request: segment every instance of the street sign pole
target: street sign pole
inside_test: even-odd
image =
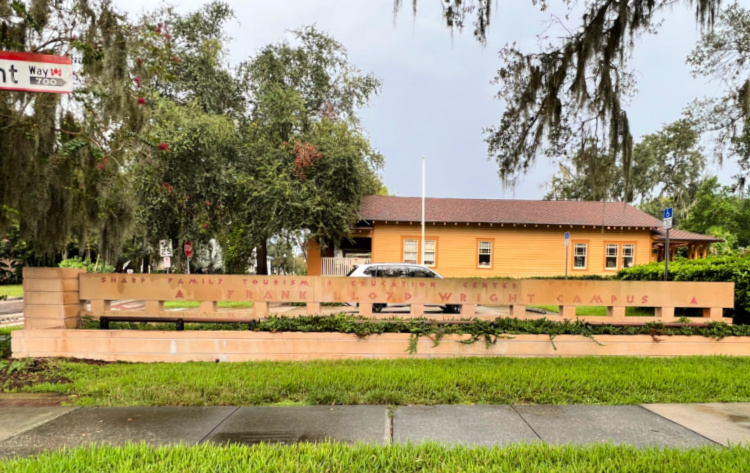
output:
[[[669,262],[670,256],[670,252],[669,248],[670,242],[670,228],[666,229],[665,252],[665,264],[664,281],[668,281]]]
[[[567,281],[568,275],[568,264],[569,258],[568,254],[569,248],[569,238],[570,234],[569,232],[565,232],[564,237],[565,235],[565,278]]]
[[[666,229],[665,248],[665,262],[664,281],[668,281],[669,261],[671,255],[670,248],[670,230],[672,226],[673,216],[673,208],[668,208],[663,210],[664,228]]]

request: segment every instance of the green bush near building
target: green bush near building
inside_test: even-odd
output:
[[[733,255],[692,260],[679,259],[669,264],[668,281],[722,282],[733,282],[735,286],[735,294],[734,309],[725,309],[725,315],[732,315],[735,324],[750,324],[750,258]],[[647,281],[664,281],[664,263],[655,262],[622,270],[617,273],[616,278],[620,280]]]

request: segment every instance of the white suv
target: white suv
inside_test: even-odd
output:
[[[350,277],[388,277],[411,278],[443,278],[441,275],[427,267],[421,265],[406,263],[373,263],[356,266],[346,275]],[[446,305],[441,307],[447,312],[452,313],[460,313],[460,305]],[[375,303],[373,306],[373,312],[381,312],[387,305],[387,303]]]

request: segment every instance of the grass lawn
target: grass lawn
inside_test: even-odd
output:
[[[607,316],[607,308],[603,306],[576,306],[576,315],[583,316]],[[626,316],[654,316],[654,308],[634,307],[626,307]],[[534,307],[543,309],[548,312],[559,313],[559,306],[531,306]]]
[[[0,285],[0,299],[2,296],[15,297],[23,297],[23,288],[20,284],[18,285]]]
[[[48,362],[45,369],[54,373],[49,379],[63,377],[71,382],[62,384],[39,384],[24,387],[25,391],[62,393],[71,396],[71,403],[84,406],[197,406],[307,404],[316,405],[349,404],[431,405],[440,404],[616,404],[750,401],[750,358],[726,357],[632,358],[628,357],[591,357],[587,358],[477,358],[286,362],[110,364],[99,365],[61,360]],[[3,386],[3,379],[0,373],[0,392]]]
[[[32,472],[36,473],[68,471],[145,472],[303,472],[452,472],[456,471],[487,472],[516,472],[523,471],[552,473],[595,472],[669,472],[714,473],[747,471],[750,466],[750,447],[677,449],[638,448],[627,446],[602,445],[580,446],[552,446],[545,444],[522,444],[490,448],[440,445],[436,444],[379,446],[363,444],[351,445],[336,443],[302,443],[293,445],[270,444],[217,446],[208,444],[190,447],[182,445],[156,448],[140,444],[121,447],[97,446],[45,453],[35,457],[0,462],[0,470],[6,472]]]
[[[165,309],[190,308],[198,308],[200,304],[198,301],[165,301],[164,305]],[[218,308],[249,308],[253,307],[253,302],[237,301],[218,301]]]

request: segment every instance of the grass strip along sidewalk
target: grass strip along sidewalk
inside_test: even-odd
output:
[[[634,358],[630,357],[591,357],[587,358],[479,358],[313,361],[309,362],[165,363],[145,364],[30,360],[27,368],[19,367],[4,379],[0,370],[0,390],[61,393],[68,396],[72,404],[84,406],[182,406],[382,404],[399,405],[474,404],[614,404],[717,402],[750,402],[750,358],[725,357]]]
[[[140,444],[122,447],[96,446],[43,454],[35,457],[0,462],[0,471],[37,473],[67,471],[99,471],[128,473],[149,471],[168,472],[248,472],[252,471],[275,472],[353,472],[366,473],[439,471],[502,472],[532,471],[549,473],[578,472],[596,473],[601,472],[637,473],[644,472],[672,472],[712,473],[750,471],[750,450],[746,447],[684,449],[642,449],[626,446],[603,445],[581,446],[552,446],[544,444],[519,444],[506,447],[474,448],[459,446],[452,447],[433,444],[380,446],[327,443],[317,444],[302,443],[288,446],[275,444],[216,446],[212,445],[163,447],[155,448]]]

